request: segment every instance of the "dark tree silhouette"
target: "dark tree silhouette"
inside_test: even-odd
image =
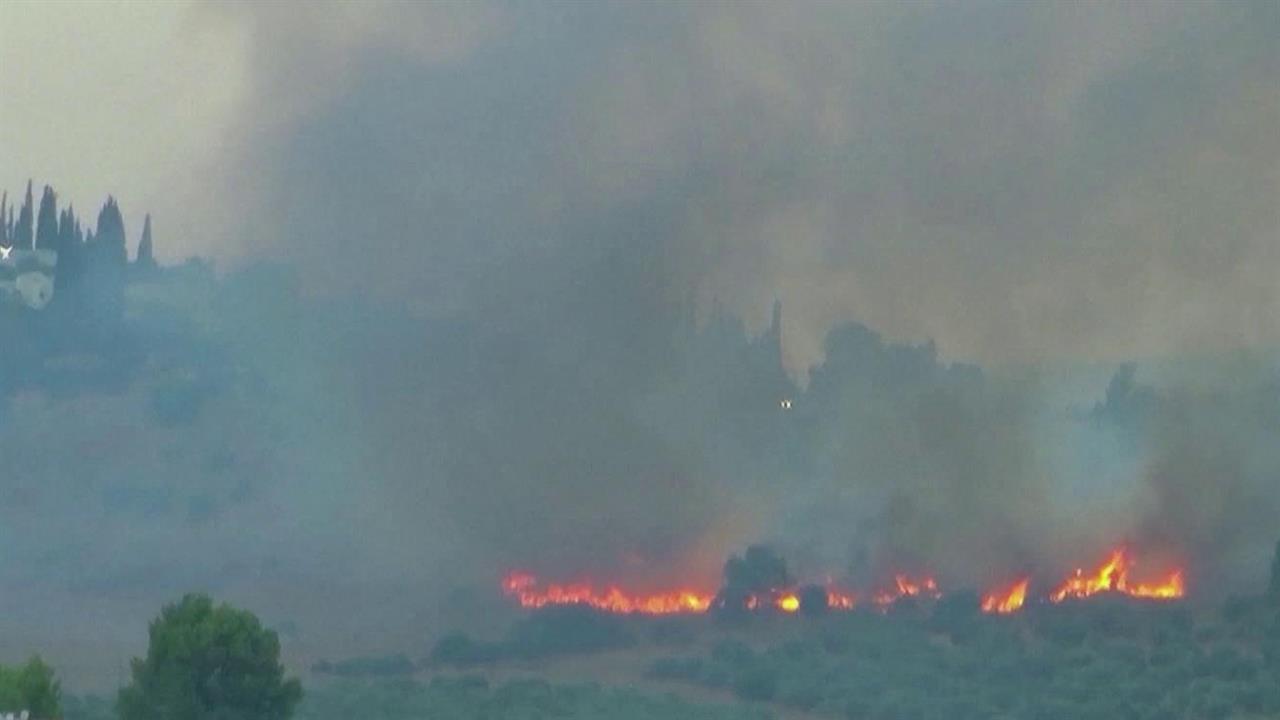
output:
[[[758,602],[767,602],[775,592],[791,586],[792,581],[784,559],[772,549],[761,545],[749,546],[742,556],[731,556],[725,563],[723,585],[716,605],[723,610],[732,612],[746,609],[749,598],[755,597]]]
[[[46,185],[43,190],[37,215],[37,221],[35,233],[35,248],[46,250],[57,250],[59,232],[56,194],[50,186]]]
[[[63,305],[77,305],[80,298],[79,289],[83,273],[83,240],[79,222],[74,213],[74,209],[70,206],[60,214],[56,250],[58,254],[58,264],[55,276],[55,301]]]
[[[156,269],[152,237],[151,216],[147,214],[144,221],[144,226],[138,246],[135,265],[138,270],[144,273],[150,273]]]
[[[13,247],[24,249],[32,249],[34,240],[34,227],[32,185],[29,180],[24,202],[19,212],[18,218],[14,228],[14,236],[12,242]]]
[[[6,208],[7,204],[7,191],[0,194],[0,247],[6,247],[10,246],[8,235],[8,231],[7,212]]]
[[[98,215],[96,232],[91,240],[86,242],[86,254],[82,288],[87,311],[90,317],[98,327],[108,327],[118,322],[123,316],[124,302],[124,291],[127,269],[127,255],[124,223],[119,207],[114,198],[110,196]]]
[[[819,585],[805,585],[800,591],[798,596],[799,602],[799,610],[802,615],[814,617],[824,615],[829,611],[829,602],[827,589]]]

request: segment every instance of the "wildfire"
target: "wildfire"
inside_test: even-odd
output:
[[[829,608],[839,610],[852,610],[856,605],[857,599],[854,594],[828,587],[827,590],[827,604]]]
[[[513,571],[502,580],[503,591],[525,608],[534,609],[552,605],[583,605],[610,613],[658,615],[704,613],[714,607],[717,593],[684,588],[650,594],[629,593],[614,585],[597,586],[589,582],[541,585],[532,574]],[[1078,569],[1044,598],[1054,603],[1110,592],[1138,598],[1175,599],[1185,597],[1184,573],[1180,568],[1153,582],[1136,582],[1129,576],[1133,565],[1124,548],[1113,551],[1102,565],[1088,574]],[[903,597],[940,598],[941,593],[935,579],[928,575],[896,574],[892,587],[871,593],[867,596],[872,607],[883,611]],[[1031,578],[1023,577],[1011,583],[994,589],[983,596],[981,608],[985,613],[1012,614],[1024,607],[1030,592]],[[785,587],[746,597],[742,605],[749,611],[772,609],[785,614],[795,614],[801,610],[801,591],[796,587]],[[849,611],[858,606],[859,596],[845,590],[837,589],[829,577],[825,586],[827,607],[832,610]]]
[[[1008,614],[1018,611],[1024,604],[1030,580],[1029,578],[1024,578],[1009,586],[999,589],[988,594],[984,597],[981,608],[985,613]]]
[[[1114,550],[1106,562],[1091,574],[1087,575],[1080,568],[1049,595],[1050,601],[1057,603],[1070,598],[1085,598],[1101,592],[1114,592],[1136,597],[1163,599],[1176,599],[1184,596],[1185,590],[1182,570],[1175,570],[1163,579],[1153,583],[1131,583],[1129,576],[1131,562],[1124,549]]]
[[[539,589],[535,576],[526,573],[512,572],[503,581],[504,592],[518,601],[521,607],[533,609],[551,605],[586,605],[599,610],[616,613],[636,613],[656,615],[705,612],[711,605],[715,595],[686,589],[647,595],[634,595],[626,593],[616,586],[609,586],[598,590],[589,583],[577,583],[565,585],[551,584]]]
[[[875,593],[872,597],[872,603],[878,606],[885,606],[890,605],[900,598],[922,596],[938,599],[941,595],[934,577],[924,576],[914,580],[904,574],[899,574],[895,576],[895,587],[889,590],[885,590]]]

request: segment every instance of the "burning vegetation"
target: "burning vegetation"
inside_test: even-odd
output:
[[[726,564],[724,583],[719,592],[688,586],[650,593],[630,592],[613,583],[604,584],[582,581],[568,584],[540,583],[534,575],[518,571],[509,573],[502,581],[503,592],[524,608],[534,609],[557,605],[578,605],[609,613],[655,615],[698,614],[713,611],[733,613],[772,611],[788,614],[852,610],[862,605],[862,597],[871,609],[886,610],[904,598],[936,600],[943,595],[935,578],[928,574],[895,574],[890,585],[863,593],[843,588],[832,583],[800,585],[791,577],[782,558],[768,548],[753,545],[743,556],[732,556]],[[1133,577],[1134,562],[1126,550],[1118,547],[1096,570],[1087,572],[1079,568],[1051,590],[1039,596],[1031,595],[1033,579],[1027,575],[982,594],[981,611],[991,614],[1010,614],[1020,611],[1031,597],[1055,604],[1106,593],[1156,600],[1181,600],[1186,593],[1183,569],[1177,568],[1143,582]]]

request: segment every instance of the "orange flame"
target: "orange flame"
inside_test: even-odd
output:
[[[904,574],[896,574],[895,579],[895,588],[888,590],[879,591],[872,596],[872,602],[879,606],[888,606],[903,597],[909,597],[923,596],[937,599],[941,595],[935,579],[930,576],[924,576],[915,580]]]
[[[837,610],[851,610],[856,606],[857,600],[856,596],[852,593],[847,592],[830,587],[827,587],[827,604],[829,608]]]
[[[553,605],[577,604],[612,613],[657,615],[705,613],[715,604],[716,594],[685,588],[651,594],[629,594],[613,584],[598,588],[590,582],[540,585],[533,575],[517,571],[506,575],[502,584],[504,593],[516,599],[521,607],[532,609]],[[1087,575],[1079,568],[1047,596],[1048,601],[1059,603],[1072,598],[1086,598],[1099,593],[1112,592],[1139,598],[1178,599],[1186,595],[1183,570],[1177,568],[1164,578],[1151,582],[1133,582],[1130,578],[1131,562],[1124,548],[1112,552],[1105,563]],[[928,575],[913,577],[907,574],[896,574],[892,588],[873,593],[868,597],[873,606],[884,610],[902,597],[940,598],[941,594],[935,579]],[[983,597],[981,608],[986,613],[1007,614],[1017,612],[1025,605],[1031,579],[1024,577],[1008,585],[992,590]],[[744,602],[746,610],[772,609],[793,615],[801,609],[800,593],[793,587],[775,589],[761,596],[749,595]],[[826,602],[829,609],[847,611],[856,608],[859,598],[854,593],[836,588],[828,577],[826,588]]]
[[[630,595],[615,586],[609,586],[599,591],[589,583],[578,583],[566,585],[552,584],[540,589],[534,576],[521,572],[512,572],[503,580],[504,592],[518,601],[522,608],[539,608],[549,605],[561,605],[578,604],[613,613],[634,613],[655,615],[705,612],[711,605],[714,595],[686,589],[648,595]]]
[[[1011,585],[988,594],[984,597],[981,608],[985,613],[1008,614],[1018,611],[1024,604],[1030,580],[1029,578],[1023,578]]]
[[[1131,584],[1129,580],[1130,560],[1124,549],[1118,549],[1113,551],[1106,562],[1090,575],[1085,575],[1082,569],[1078,569],[1049,596],[1050,601],[1057,603],[1070,598],[1085,598],[1101,592],[1114,592],[1136,597],[1163,599],[1176,599],[1184,596],[1185,588],[1182,570],[1178,569],[1162,580],[1146,584]]]

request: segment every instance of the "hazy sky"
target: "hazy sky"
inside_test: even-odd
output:
[[[0,3],[0,184],[17,193],[28,176],[53,183],[86,214],[109,191],[121,197],[131,237],[151,210],[162,256],[283,256],[299,263],[318,284],[377,276],[379,288],[431,313],[467,303],[511,259],[536,248],[558,249],[567,235],[617,236],[642,226],[670,241],[669,262],[682,269],[671,290],[727,303],[759,327],[775,295],[787,305],[787,362],[799,372],[817,359],[826,328],[855,317],[898,339],[935,338],[944,355],[985,361],[1098,360],[1275,344],[1280,338],[1280,10],[1275,2],[1187,3],[504,3],[23,3]],[[335,261],[353,237],[376,239],[382,252]]]

